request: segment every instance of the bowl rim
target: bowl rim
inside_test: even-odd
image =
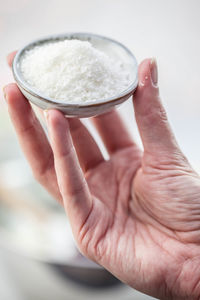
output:
[[[138,64],[136,59],[133,53],[125,46],[121,43],[115,40],[105,36],[97,34],[82,32],[69,32],[67,33],[57,34],[45,36],[45,37],[34,40],[23,47],[19,49],[14,58],[12,65],[12,70],[14,78],[18,85],[24,90],[31,95],[48,104],[56,105],[61,108],[74,107],[72,108],[87,107],[100,106],[100,105],[114,102],[114,103],[127,96],[133,94],[138,84]],[[131,57],[134,62],[136,69],[135,79],[127,88],[117,95],[107,98],[101,99],[97,99],[93,101],[87,101],[83,103],[77,102],[63,102],[63,100],[55,99],[44,95],[38,92],[27,83],[24,79],[20,71],[19,62],[22,56],[25,51],[34,47],[40,44],[52,41],[70,39],[75,39],[84,38],[89,39],[93,37],[94,38],[105,40],[108,42],[113,43],[124,49],[127,54]]]

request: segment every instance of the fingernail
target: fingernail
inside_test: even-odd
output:
[[[158,76],[157,63],[155,58],[152,58],[150,63],[150,67],[151,77],[153,84],[156,86],[158,82]]]
[[[4,86],[3,89],[4,98],[7,103],[7,97],[6,90],[6,86]]]

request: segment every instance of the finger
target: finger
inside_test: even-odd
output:
[[[135,145],[134,144],[125,126],[116,110],[112,110],[112,111],[102,115],[92,118],[92,121],[99,133],[109,153],[111,154],[118,150],[131,146]]]
[[[52,148],[54,154],[55,166],[58,182],[62,196],[63,196],[64,206],[71,223],[74,233],[77,234],[81,227],[84,223],[90,212],[92,208],[92,199],[89,192],[87,184],[84,177],[76,155],[75,149],[74,149],[70,133],[69,126],[68,122],[61,112],[54,110],[49,110],[47,113],[47,117],[48,129],[51,141]]]
[[[12,53],[8,54],[7,58],[7,62],[10,67],[12,66],[12,63],[15,56],[17,52],[18,51],[13,51]]]
[[[46,187],[49,192],[57,199],[62,203],[62,199],[58,188],[56,176],[54,167],[53,154],[50,146],[46,136],[28,101],[26,99],[15,84],[8,84],[4,89],[5,95],[8,105],[8,110],[22,148],[25,155],[30,164],[31,167],[36,178],[42,185]]]
[[[86,128],[81,122],[81,121],[75,118],[69,118],[68,120],[71,134],[76,151],[82,170],[85,172],[92,168],[93,168],[99,164],[104,161],[103,155],[102,154],[93,138],[90,134]]]
[[[157,82],[157,65],[155,60],[146,59],[140,64],[139,71],[139,84],[136,92],[134,96],[133,101],[136,119],[139,130],[142,140],[145,151],[150,152],[154,154],[158,154],[164,151],[173,151],[177,148],[177,144],[168,122],[165,110],[162,104],[159,96],[159,92]]]

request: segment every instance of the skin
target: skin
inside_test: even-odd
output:
[[[157,83],[157,68],[155,60],[146,59],[139,65],[139,84],[133,100],[136,121],[143,145],[144,151],[140,150],[129,135],[118,113],[114,110],[108,113],[91,119],[106,147],[110,156],[109,160],[105,161],[98,147],[88,131],[78,119],[66,119],[61,112],[52,109],[45,114],[51,143],[48,141],[29,103],[21,93],[15,84],[9,84],[4,90],[10,116],[16,131],[20,144],[37,180],[59,201],[63,204],[70,222],[78,247],[83,254],[103,266],[125,283],[142,292],[161,299],[200,299],[200,179],[198,175],[192,168],[180,149],[170,128],[165,111],[160,99]],[[8,56],[8,63],[11,64],[15,52]]]

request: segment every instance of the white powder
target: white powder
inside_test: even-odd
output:
[[[129,75],[121,61],[111,59],[110,57],[101,51],[93,47],[89,42],[77,40],[65,40],[57,42],[45,44],[41,46],[37,46],[31,49],[26,51],[21,61],[21,69],[24,79],[37,91],[46,96],[66,102],[80,102],[93,101],[114,96],[126,89],[129,83]]]

